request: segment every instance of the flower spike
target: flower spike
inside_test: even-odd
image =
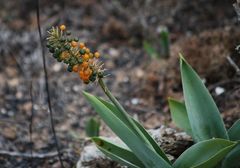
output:
[[[65,25],[61,25],[58,27],[52,27],[48,32],[47,42],[47,46],[55,59],[56,59],[60,62],[63,62],[68,65],[67,70],[70,72],[74,72],[78,73],[81,80],[86,84],[93,82],[104,76],[104,69],[102,69],[102,64],[97,61],[100,56],[100,53],[96,51],[97,52],[92,53],[90,49],[82,42],[78,42],[78,39],[70,37],[71,33],[72,32],[67,31],[66,27]]]

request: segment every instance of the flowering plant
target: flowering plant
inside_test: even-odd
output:
[[[66,27],[65,25],[61,25],[60,27],[53,28],[48,31],[49,37],[48,35],[47,41],[48,39],[47,46],[55,59],[56,58],[59,62],[63,62],[68,65],[67,69],[70,73],[71,71],[78,73],[83,82],[87,84],[90,82],[94,82],[97,78],[102,78],[103,76],[102,64],[96,60],[100,57],[100,56],[99,52],[92,53],[89,48],[86,47],[84,43],[78,43],[78,39],[76,38],[72,38],[70,37],[71,33],[72,32],[66,31]]]
[[[49,32],[48,45],[49,50],[58,61],[68,64],[68,71],[73,71],[78,73],[83,82],[87,84],[96,81],[101,87],[103,91],[108,97],[110,102],[85,92],[82,92],[88,101],[104,121],[112,130],[126,145],[121,145],[111,142],[101,137],[93,137],[92,139],[100,150],[112,159],[126,166],[136,168],[211,168],[215,167],[230,168],[234,168],[239,167],[240,147],[239,143],[240,137],[240,121],[237,121],[227,132],[219,113],[219,112],[212,98],[206,88],[197,74],[181,55],[180,61],[181,73],[185,100],[185,104],[169,98],[169,102],[173,119],[178,126],[183,129],[192,136],[196,143],[181,154],[173,164],[163,151],[140,123],[131,117],[111,93],[104,82],[104,73],[103,64],[97,61],[100,55],[97,51],[93,54],[83,43],[78,43],[78,40],[70,38],[70,33],[66,30],[66,26],[63,25],[59,27],[53,28]]]

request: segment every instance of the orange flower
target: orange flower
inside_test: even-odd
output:
[[[72,47],[77,47],[78,43],[76,41],[72,41],[71,44]]]
[[[87,68],[89,64],[87,63],[89,62],[84,61],[82,64],[82,65],[83,68]]]
[[[85,60],[83,61],[88,61],[90,57],[88,54],[84,54],[83,59]]]
[[[72,70],[74,71],[72,72],[78,72],[79,66],[78,65],[74,65]]]
[[[86,76],[90,76],[92,74],[92,70],[88,68],[88,69],[84,71],[84,75]]]
[[[79,75],[82,80],[84,75],[83,71],[79,71]]]
[[[89,76],[87,75],[83,75],[82,78],[83,81],[88,81],[89,80]]]
[[[82,50],[85,46],[85,44],[83,43],[79,43],[80,50],[81,48]]]

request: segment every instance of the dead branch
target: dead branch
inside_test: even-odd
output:
[[[58,152],[57,151],[53,152],[45,153],[23,153],[11,151],[0,150],[0,156],[13,157],[29,158],[29,159],[33,158],[34,159],[39,159],[52,158],[58,156]]]
[[[235,70],[238,76],[239,74],[240,76],[240,69],[237,65],[232,59],[230,56],[227,56],[227,59],[230,64]]]

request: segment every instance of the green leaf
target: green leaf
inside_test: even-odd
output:
[[[168,100],[170,109],[171,115],[173,121],[176,125],[177,126],[185,131],[187,134],[192,135],[192,132],[190,124],[188,117],[187,111],[185,105],[185,104],[173,99],[169,98]]]
[[[173,165],[174,168],[212,168],[218,164],[236,145],[236,143],[227,140],[221,139],[210,139],[212,140],[208,140],[200,142],[196,144],[189,148],[183,153],[180,156],[175,162]]]
[[[239,144],[231,151],[230,151],[223,161],[222,163],[222,167],[220,168],[239,168],[240,166],[240,144]]]
[[[192,68],[182,57],[180,62],[181,64],[181,74],[185,103],[191,127],[194,140],[198,142],[201,141],[213,138],[219,138],[228,139],[228,136],[224,124],[217,107],[213,99],[207,89],[202,82],[202,81],[195,71]]]
[[[159,36],[160,40],[161,53],[161,57],[162,56],[166,58],[168,58],[170,53],[170,44],[169,33],[166,27],[164,28],[162,28],[159,35],[161,36]]]
[[[86,124],[85,131],[88,136],[91,137],[98,136],[99,134],[100,122],[96,119],[92,117],[86,122]]]
[[[229,139],[233,141],[235,141],[240,140],[240,119],[236,121],[228,131]]]
[[[137,126],[148,140],[151,144],[156,152],[166,161],[169,163],[171,163],[164,152],[157,143],[149,134],[145,129],[140,123],[133,119],[133,120]]]
[[[158,56],[157,52],[154,48],[149,42],[145,41],[143,43],[143,47],[144,49],[151,58],[157,58]]]
[[[142,133],[138,129],[136,125],[132,125],[136,123],[132,122],[128,122],[132,120],[131,116],[127,114],[128,115],[125,115],[117,109],[117,107],[111,103],[100,98],[95,96],[98,100],[102,102],[105,106],[109,108],[111,112],[117,116],[121,121],[129,127],[129,129],[131,129],[136,135],[142,139],[143,138],[144,138],[143,141],[149,144],[150,147],[152,145],[147,141],[146,137],[144,137],[140,136],[139,132]]]
[[[115,115],[131,129],[133,129],[132,125],[131,125],[123,114],[111,103],[102,99],[102,98],[95,96],[98,100],[102,102],[107,108],[109,108],[110,111]]]
[[[159,146],[156,142],[149,134],[142,125],[131,117],[129,116],[133,121],[135,124],[143,134],[154,149],[161,157],[169,163],[170,163],[170,162],[166,155]],[[130,125],[129,124],[125,118],[113,104],[102,99],[98,97],[97,96],[98,100],[99,100],[106,106],[123,122],[131,129]]]
[[[125,146],[114,143],[99,137],[93,137],[92,139],[95,143],[99,149],[100,150],[106,155],[111,158],[111,159],[116,161],[124,165],[127,165],[128,167],[139,168],[144,167],[144,166],[140,160]]]
[[[171,168],[171,165],[168,163],[154,151],[150,149],[148,145],[140,138],[125,124],[107,107],[100,101],[94,96],[85,92],[84,91],[84,95],[89,102],[94,108],[98,113],[104,121],[113,131],[133,152],[139,160],[141,160],[145,167],[150,168],[157,168],[161,167],[166,168]]]

